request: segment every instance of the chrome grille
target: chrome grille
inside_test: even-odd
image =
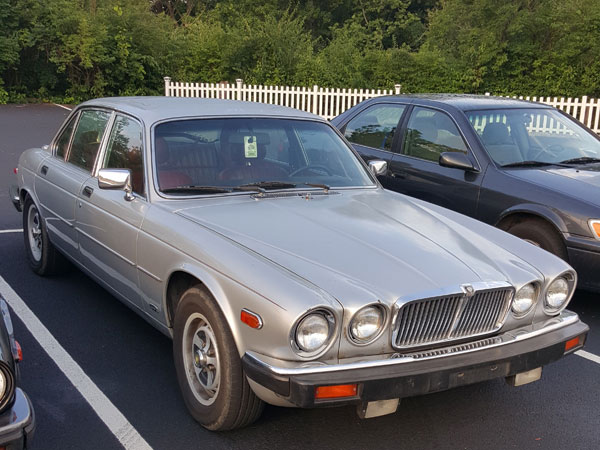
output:
[[[508,310],[513,292],[512,288],[505,287],[498,289],[488,289],[476,291],[470,296],[464,293],[459,293],[407,302],[401,306],[396,318],[393,339],[395,347],[402,349],[440,343],[492,333],[500,328]]]

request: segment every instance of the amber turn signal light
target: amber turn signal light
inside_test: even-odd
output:
[[[22,349],[18,341],[15,341],[15,345],[17,350],[17,359],[16,357],[17,362],[19,362],[23,360],[23,356]]]
[[[596,221],[595,221],[591,223],[592,228],[596,235],[596,236],[600,237],[600,222]]]
[[[565,344],[565,352],[566,352],[580,345],[580,342],[581,338],[579,335],[578,337],[568,340]]]
[[[353,397],[357,395],[358,385],[356,384],[349,384],[345,385],[319,386],[315,389],[315,399],[326,399],[348,397]]]
[[[241,316],[240,318],[243,323],[247,324],[250,328],[258,329],[262,328],[263,324],[261,317],[257,314],[253,312],[246,309],[241,310]]]

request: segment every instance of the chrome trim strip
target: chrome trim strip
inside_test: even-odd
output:
[[[147,275],[153,279],[159,282],[162,282],[162,279],[150,272],[146,269],[141,266],[138,265],[137,268],[143,273]]]
[[[472,353],[493,348],[500,347],[542,335],[568,326],[577,323],[579,319],[578,314],[566,310],[559,316],[548,320],[543,323],[530,325],[519,329],[508,331],[501,335],[496,336],[497,343],[487,346],[459,351],[446,354],[414,358],[407,355],[390,354],[388,358],[369,361],[360,361],[337,364],[328,364],[317,360],[317,366],[311,367],[301,367],[307,362],[292,362],[299,367],[278,367],[270,364],[261,359],[261,355],[248,350],[245,355],[253,360],[273,374],[281,376],[292,376],[338,372],[378,367],[393,366],[419,361],[443,358]]]
[[[132,261],[126,258],[97,239],[85,232],[78,227],[75,227],[75,230],[83,235],[95,243],[111,253],[127,263],[128,264],[132,266],[136,266],[135,262]]]

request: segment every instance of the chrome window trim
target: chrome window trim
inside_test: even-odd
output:
[[[92,176],[98,179],[98,172],[102,167],[107,150],[108,143],[113,130],[113,128],[118,116],[126,117],[138,123],[140,127],[142,136],[142,147],[141,151],[143,163],[143,170],[145,194],[141,195],[135,192],[131,192],[133,196],[139,199],[148,200],[147,166],[146,145],[146,135],[144,125],[142,121],[133,115],[116,110],[112,110],[112,114],[111,118],[107,124],[108,133],[105,132],[106,140],[104,143],[104,137],[95,165],[95,169]]]
[[[71,146],[75,130],[76,130],[79,120],[79,114],[81,109],[77,109],[71,114],[70,114],[61,126],[56,134],[52,140],[50,144],[50,154],[58,159],[60,157],[56,154],[57,152],[57,148],[58,140],[72,119],[74,122],[74,126],[72,131],[67,145],[67,149],[65,153],[62,158],[63,161],[66,162],[66,156],[70,151]]]

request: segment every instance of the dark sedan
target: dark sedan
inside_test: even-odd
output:
[[[20,347],[13,335],[13,327],[7,303],[0,294],[0,341],[0,450],[19,450],[28,448],[29,442],[32,437],[35,425],[34,413],[29,398],[17,385],[19,372],[17,363],[22,359]]]
[[[579,273],[579,287],[600,292],[600,140],[596,134],[566,114],[552,107],[538,103],[485,96],[431,94],[380,97],[365,101],[331,120],[377,173],[384,187],[443,206],[494,225],[545,249],[568,261]]]

